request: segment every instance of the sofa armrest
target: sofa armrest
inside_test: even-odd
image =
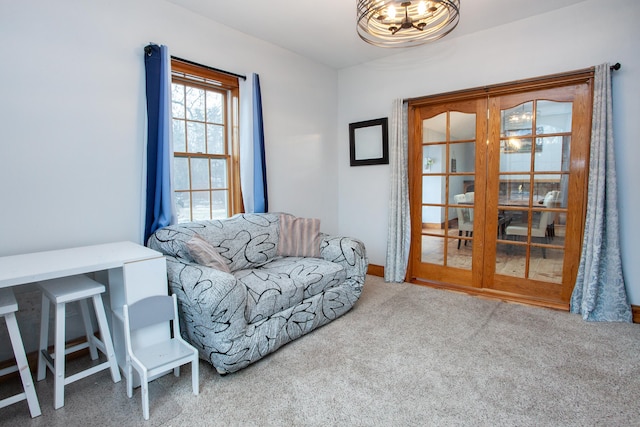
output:
[[[181,315],[181,327],[182,333],[192,344],[198,348],[203,358],[208,359],[208,352],[213,351],[226,352],[229,348],[220,348],[229,343],[231,337],[236,336],[247,328],[247,324],[244,313],[248,294],[245,286],[236,280],[232,274],[194,263],[188,263],[171,256],[165,256],[167,263],[167,270],[169,285],[171,292],[176,294]]]
[[[365,279],[368,266],[368,260],[364,244],[359,240],[349,237],[333,236],[322,234],[322,240],[320,250],[320,255],[322,259],[340,264],[344,267],[347,274],[347,281],[360,292]]]

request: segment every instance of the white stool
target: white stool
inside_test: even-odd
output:
[[[35,391],[24,348],[15,314],[18,309],[17,301],[11,289],[3,287],[0,291],[0,316],[4,317],[6,322],[17,365],[0,370],[0,375],[5,375],[14,372],[19,371],[23,386],[25,392],[0,400],[0,409],[23,400],[27,400],[31,416],[33,418],[41,415],[41,412],[37,396]]]
[[[42,291],[42,306],[40,340],[38,356],[38,364],[37,381],[45,379],[47,366],[54,374],[54,408],[58,409],[64,405],[64,386],[78,380],[106,369],[110,369],[113,382],[119,382],[121,378],[117,363],[101,295],[106,290],[103,285],[83,275],[78,275],[40,282],[40,287]],[[73,301],[79,301],[84,324],[87,342],[76,345],[65,349],[65,304]],[[65,355],[88,347],[91,357],[94,361],[98,356],[96,348],[106,355],[107,361],[65,378]],[[51,303],[55,305],[55,331],[54,354],[49,354],[48,348],[49,311]],[[94,336],[87,301],[92,298],[100,333],[101,340]]]

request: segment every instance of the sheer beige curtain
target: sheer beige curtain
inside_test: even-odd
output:
[[[615,163],[612,115],[611,72],[609,64],[601,64],[595,68],[594,95],[587,211],[582,252],[576,283],[571,300],[571,312],[581,314],[586,321],[615,321],[632,322],[632,314],[625,287],[622,270],[619,239],[619,224],[617,202],[617,183]]]
[[[393,103],[393,107],[390,124],[390,145],[389,150],[391,171],[390,178],[390,190],[388,228],[387,249],[384,276],[385,282],[403,282],[406,274],[409,254],[410,240],[410,211],[408,189],[408,136],[407,103],[400,99],[395,99]]]

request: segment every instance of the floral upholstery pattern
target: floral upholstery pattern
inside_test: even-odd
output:
[[[302,257],[282,257],[276,255],[279,236],[279,214],[262,214],[240,214],[228,219],[194,222],[169,226],[156,231],[149,239],[148,246],[165,254],[170,291],[177,295],[181,320],[182,336],[199,350],[201,358],[208,361],[221,373],[236,372],[291,341],[335,319],[350,310],[360,296],[368,265],[365,247],[358,239],[321,234],[320,258]],[[195,263],[189,254],[186,244],[195,234],[199,234],[214,247],[228,263],[231,274]]]

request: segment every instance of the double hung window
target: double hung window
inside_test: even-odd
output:
[[[239,180],[238,143],[238,106],[239,90],[237,78],[172,58],[172,84],[171,89],[173,146],[174,152],[173,181],[178,222],[224,218],[228,217],[242,210]]]

